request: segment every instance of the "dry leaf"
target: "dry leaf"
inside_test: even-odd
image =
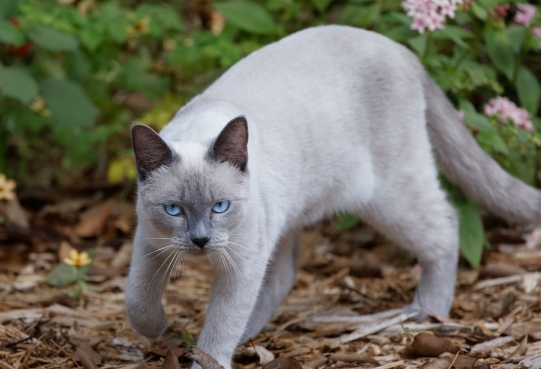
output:
[[[281,357],[272,361],[263,367],[263,369],[303,369],[301,364],[295,359],[291,357]]]
[[[7,201],[0,201],[0,215],[3,215],[7,221],[12,223],[25,229],[29,227],[28,219],[28,215],[24,209],[21,206],[17,198]]]
[[[76,352],[80,362],[87,369],[98,369],[97,365],[101,365],[101,356],[93,350],[89,344],[85,342],[83,342],[77,347]]]
[[[441,338],[429,333],[425,332],[421,332],[415,336],[413,343],[406,349],[405,354],[409,356],[424,357],[437,357],[445,352],[456,353],[460,350],[446,338]]]
[[[195,346],[190,346],[186,351],[185,356],[200,365],[202,369],[224,369],[212,356]]]
[[[331,354],[328,359],[331,361],[336,362],[340,361],[348,363],[366,363],[374,365],[379,365],[379,362],[372,357],[371,355],[364,353],[357,354],[357,353],[352,354],[342,353]]]
[[[479,277],[492,278],[497,278],[520,274],[524,273],[524,269],[516,265],[503,263],[490,263],[480,269]]]
[[[265,365],[274,360],[275,359],[274,354],[269,351],[265,348],[261,346],[252,346],[254,347],[249,347],[245,348],[242,352],[243,355],[249,357],[257,357],[258,359],[258,364],[261,365]]]
[[[419,368],[426,369],[448,369],[450,364],[449,360],[443,359],[434,359]]]
[[[162,368],[165,369],[180,369],[180,365],[178,361],[178,358],[172,350],[168,350],[165,356],[165,357]]]
[[[105,203],[95,206],[85,211],[81,216],[80,220],[75,229],[75,234],[80,237],[86,238],[91,237],[97,237],[101,234],[110,215],[113,208],[114,202],[110,201]]]

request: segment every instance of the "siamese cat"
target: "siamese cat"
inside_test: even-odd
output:
[[[403,46],[377,33],[344,26],[322,26],[301,31],[257,51],[237,63],[200,95],[185,105],[159,134],[143,124],[132,126],[132,140],[138,172],[137,224],[132,262],[126,289],[126,312],[133,328],[145,337],[160,337],[168,324],[160,300],[170,271],[188,253],[210,260],[215,275],[206,319],[197,344],[227,369],[231,369],[231,358],[236,345],[257,334],[292,287],[297,269],[300,235],[304,226],[343,212],[352,212],[416,256],[423,272],[413,302],[404,309],[421,317],[429,314],[448,315],[453,299],[458,253],[458,218],[438,180],[436,161],[447,176],[477,202],[510,222],[541,223],[541,192],[508,175],[477,144],[440,88],[431,80],[415,56]]]

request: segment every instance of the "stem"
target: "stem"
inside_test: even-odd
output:
[[[458,69],[459,66],[465,61],[467,57],[470,53],[471,51],[468,49],[466,49],[462,55],[459,58],[454,66],[454,69]]]
[[[424,52],[422,58],[423,64],[426,64],[426,61],[430,47],[430,46],[432,39],[432,32],[429,32],[428,35],[426,43]]]

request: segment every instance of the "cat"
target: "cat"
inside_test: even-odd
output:
[[[352,212],[416,256],[423,272],[413,302],[403,309],[424,316],[430,314],[447,315],[452,304],[458,256],[458,219],[438,180],[436,160],[448,178],[479,203],[510,222],[541,223],[541,192],[508,175],[479,147],[449,101],[409,50],[380,34],[344,26],[322,26],[301,31],[256,51],[233,66],[205,91],[185,105],[159,134],[145,125],[132,126],[132,142],[139,174],[137,204],[138,225],[135,233],[133,257],[126,288],[126,310],[133,329],[146,337],[159,337],[168,324],[160,299],[171,269],[187,253],[209,258],[215,274],[208,311],[197,345],[214,357],[226,369],[231,368],[231,358],[236,345],[257,334],[291,289],[297,269],[300,234],[304,226],[343,212]]]

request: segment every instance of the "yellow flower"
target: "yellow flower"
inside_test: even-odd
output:
[[[16,196],[15,193],[16,183],[15,181],[11,179],[7,179],[5,175],[4,174],[0,174],[0,200],[14,200]]]
[[[83,266],[89,264],[92,260],[89,256],[87,252],[83,252],[79,253],[76,249],[71,249],[70,252],[70,257],[63,260],[66,264],[74,266]]]
[[[127,25],[126,30],[129,36],[137,36],[142,35],[147,33],[149,29],[149,25],[150,21],[148,17],[145,17],[140,20],[133,25],[128,26]]]

